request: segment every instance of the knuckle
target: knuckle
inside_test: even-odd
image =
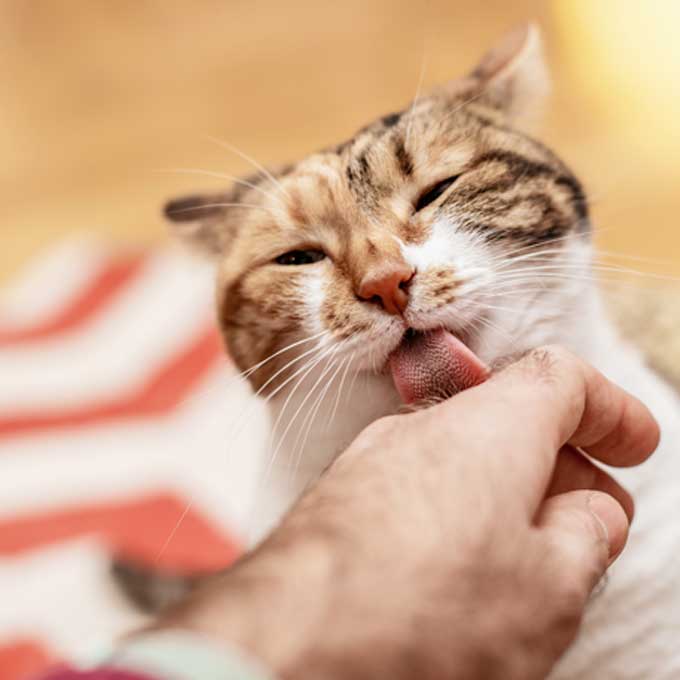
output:
[[[566,374],[580,373],[582,363],[579,358],[563,346],[550,344],[536,347],[519,354],[511,355],[494,364],[494,371],[498,373],[507,370],[514,370],[529,377],[533,380],[541,380],[549,384],[553,384]]]
[[[530,350],[525,357],[525,363],[529,369],[533,371],[537,376],[544,379],[549,382],[553,382],[562,371],[572,369],[579,363],[578,358],[567,349],[559,345],[545,345]]]
[[[569,350],[559,345],[544,345],[531,350],[526,354],[519,366],[525,377],[543,386],[556,398],[562,403],[561,412],[572,414],[582,414],[585,404],[585,400],[588,389],[587,368],[584,362]]]
[[[544,583],[545,601],[550,602],[547,625],[556,632],[568,633],[574,631],[578,628],[591,592],[595,588],[606,568],[607,562],[607,547],[603,544],[607,541],[600,536],[600,528],[595,526],[596,520],[590,519],[587,512],[574,520],[583,526],[583,530],[594,536],[594,540],[598,545],[594,551],[592,544],[588,547],[580,540],[571,535],[567,535],[553,542],[552,547],[548,546],[549,552],[556,557],[549,582]]]

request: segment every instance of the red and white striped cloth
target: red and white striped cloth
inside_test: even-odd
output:
[[[212,319],[213,275],[209,265],[171,248],[146,252],[117,250],[89,238],[69,240],[39,259],[0,294],[0,680],[20,680],[56,660],[81,661],[109,646],[116,636],[141,620],[114,585],[110,573],[112,555],[170,573],[186,573],[223,567],[235,559],[257,481],[257,469],[266,439],[266,423],[261,409],[251,407],[247,386],[233,378],[234,372],[224,354]]]

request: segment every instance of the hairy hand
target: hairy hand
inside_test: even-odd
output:
[[[530,679],[544,677],[575,635],[591,590],[624,547],[634,506],[629,495],[588,457],[616,466],[636,465],[655,450],[660,433],[646,407],[560,347],[533,351],[486,382],[426,411],[382,419],[365,430],[260,548],[202,590],[192,601],[161,624],[186,626],[235,642],[262,658],[282,678],[427,680],[438,678]]]

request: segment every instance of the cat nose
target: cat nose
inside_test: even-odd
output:
[[[396,263],[386,267],[368,272],[360,282],[356,291],[359,298],[378,303],[390,314],[402,315],[408,303],[408,284],[414,276],[414,270],[405,263]]]

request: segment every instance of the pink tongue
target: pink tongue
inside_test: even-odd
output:
[[[425,333],[418,333],[411,337],[406,337],[392,354],[389,361],[394,383],[403,401],[408,404],[427,399],[451,396],[463,390],[481,383],[488,377],[488,369],[470,349],[448,331],[438,330]]]

